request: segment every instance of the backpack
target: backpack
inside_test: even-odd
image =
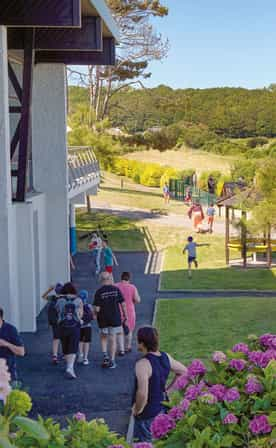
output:
[[[75,299],[75,297],[69,298],[71,297],[64,297],[65,303],[63,307],[60,312],[59,319],[59,323],[62,327],[66,328],[70,327],[74,327],[78,325],[80,321],[79,320],[77,313],[76,304],[74,303]]]
[[[93,320],[93,316],[91,308],[89,304],[84,304],[83,311],[83,315],[82,319],[83,321],[83,325],[87,325],[88,324]]]
[[[47,315],[48,313],[48,324],[51,326],[57,325],[58,321],[58,313],[56,307],[57,302],[57,298],[53,298],[48,304]]]

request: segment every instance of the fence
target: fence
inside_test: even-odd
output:
[[[184,201],[188,190],[190,192],[191,196],[193,202],[198,201],[203,205],[208,205],[216,202],[216,195],[200,189],[192,185],[192,178],[188,177],[183,180],[174,179],[170,179],[169,186],[171,197],[175,199],[180,201]]]

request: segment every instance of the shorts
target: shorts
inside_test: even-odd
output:
[[[53,324],[55,325],[51,325],[52,331],[53,339],[58,340],[60,339],[60,329],[58,324]]]
[[[63,354],[66,355],[73,354],[77,354],[79,348],[80,334],[80,326],[71,327],[69,328],[65,328],[60,326],[59,328],[60,334],[60,338],[62,346]]]
[[[91,342],[92,338],[92,330],[91,326],[89,327],[85,327],[80,329],[80,342],[89,343]]]
[[[152,440],[151,425],[154,420],[154,418],[146,419],[140,419],[136,417],[134,419],[134,440],[138,442],[149,442],[149,444]]]
[[[193,262],[196,262],[196,257],[190,256],[188,256],[188,262],[189,264]]]
[[[112,274],[113,270],[113,266],[105,266],[105,271]]]
[[[124,332],[122,326],[118,326],[116,327],[109,327],[101,328],[99,329],[101,334],[108,335],[116,335]]]

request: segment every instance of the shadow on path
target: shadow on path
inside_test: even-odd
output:
[[[64,380],[64,366],[62,361],[58,366],[52,366],[50,362],[51,342],[51,335],[47,322],[46,312],[44,310],[38,318],[38,330],[36,334],[23,334],[27,352],[26,357],[18,362],[18,368],[25,387],[31,395],[33,400],[33,415],[40,414],[44,417],[51,416],[63,423],[66,418],[79,411],[84,412],[88,419],[95,418],[104,418],[112,430],[122,433],[126,433],[131,404],[134,380],[134,365],[138,355],[135,348],[129,355],[117,359],[118,368],[114,370],[105,370],[101,368],[101,358],[98,332],[95,322],[93,329],[93,340],[89,366],[77,366],[78,379],[74,381]],[[143,302],[137,308],[137,325],[151,324],[157,287],[159,264],[157,254],[149,254],[141,253],[122,253],[116,254],[119,262],[119,268],[115,268],[115,281],[119,280],[120,271],[132,271],[134,282],[138,288]],[[76,269],[73,279],[79,289],[87,289],[91,296],[95,291],[97,285],[92,274],[91,258],[86,252],[76,255]]]

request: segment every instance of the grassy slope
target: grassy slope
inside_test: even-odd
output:
[[[211,171],[218,170],[225,174],[230,174],[231,165],[235,159],[234,157],[218,155],[197,150],[185,149],[176,151],[172,150],[161,152],[154,150],[136,152],[126,155],[127,158],[141,161],[145,161],[154,163],[158,163],[162,165],[168,165],[178,169],[195,169],[199,176],[202,171]]]
[[[182,255],[182,251],[184,244],[169,248],[166,252],[161,279],[161,289],[167,290],[172,289],[231,289],[266,290],[264,289],[272,290],[276,289],[276,269],[269,270],[263,269],[251,269],[246,270],[235,268],[230,268],[225,265],[224,242],[224,238],[213,235],[199,235],[195,241],[211,243],[209,247],[202,247],[198,248],[198,252],[199,270],[193,270],[193,276],[190,281],[187,276],[187,255]]]
[[[249,334],[255,334],[260,335],[266,332],[275,332],[276,299],[270,298],[218,298],[214,299],[202,299],[164,300],[159,300],[157,311],[156,324],[160,332],[162,349],[167,351],[178,359],[186,362],[194,358],[207,358],[214,350],[224,350],[229,349],[237,342],[244,341]]]

